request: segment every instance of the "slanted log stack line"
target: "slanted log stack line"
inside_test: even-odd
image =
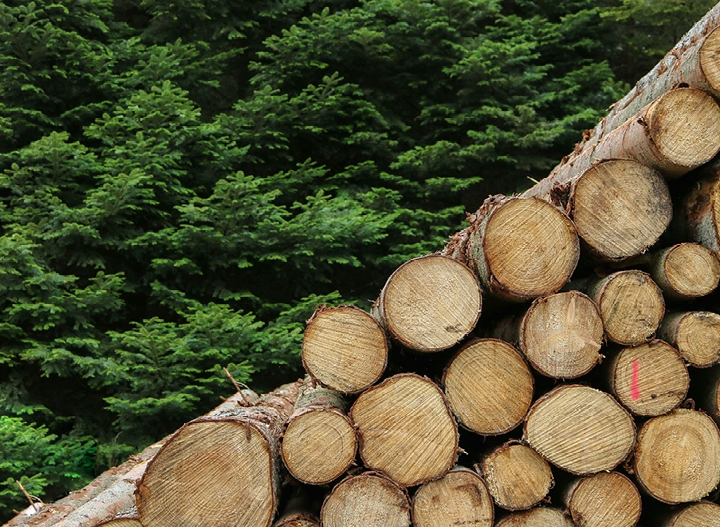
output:
[[[9,527],[169,527],[357,527],[436,527],[452,525],[487,527],[628,527],[648,525],[667,527],[720,526],[720,292],[720,57],[720,7],[715,7],[653,73],[657,81],[643,80],[550,175],[520,196],[490,196],[468,220],[470,224],[435,253],[407,261],[389,277],[370,313],[353,306],[320,306],[308,322],[301,354],[307,377],[266,395],[239,393],[210,413],[187,424],[142,460],[141,470],[129,470],[116,505],[100,505],[85,516],[39,514],[10,521]]]

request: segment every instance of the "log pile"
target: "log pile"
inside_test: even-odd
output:
[[[126,472],[120,494],[103,505],[83,506],[93,514],[42,512],[10,521],[9,527],[164,527],[168,526],[297,527],[437,527],[451,525],[546,527],[719,526],[718,486],[720,482],[720,260],[720,38],[720,7],[715,7],[652,74],[656,81],[642,80],[548,177],[520,196],[490,196],[468,220],[470,224],[437,253],[407,261],[389,277],[370,313],[353,306],[319,307],[307,325],[301,354],[307,377],[264,396],[241,392],[208,414],[185,425]]]

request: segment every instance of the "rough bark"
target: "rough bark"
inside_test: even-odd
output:
[[[684,360],[692,366],[699,368],[704,368],[712,366],[720,362],[720,315],[707,311],[685,311],[670,313],[666,315],[658,331],[658,337],[664,340],[676,348]]]
[[[542,375],[554,378],[569,379],[579,377],[587,373],[602,360],[600,352],[604,335],[603,323],[596,305],[587,295],[575,290],[567,292],[559,293],[535,299],[522,317],[502,320],[496,329],[495,336],[510,342],[516,343],[532,367]]]
[[[653,337],[663,318],[665,310],[665,303],[660,289],[651,278],[649,274],[638,270],[627,270],[613,273],[605,277],[592,280],[587,287],[588,296],[593,299],[599,309],[607,338],[621,345],[632,346],[648,341]]]
[[[335,486],[324,502],[321,512],[321,524],[325,527],[409,527],[411,523],[410,504],[406,492],[391,480],[379,474],[371,473],[365,473],[346,478]]]
[[[564,494],[564,502],[568,512],[575,523],[584,527],[634,527],[639,521],[642,510],[642,503],[640,493],[637,488],[628,477],[618,472],[603,472],[576,480],[570,486]]]
[[[141,522],[139,520],[136,507],[132,507],[132,508],[122,511],[117,514],[110,520],[99,523],[96,527],[143,527]]]
[[[282,387],[261,398],[252,406],[226,407],[185,424],[168,441],[149,464],[138,485],[136,496],[139,517],[144,527],[176,526],[193,527],[231,526],[242,527],[269,527],[276,512],[280,483],[279,441],[283,427],[291,413],[303,384],[299,381]]]
[[[661,415],[669,412],[680,405],[687,395],[690,383],[690,376],[683,360],[674,348],[662,340],[654,340],[640,345],[619,350],[613,355],[609,363],[609,374],[611,391],[623,405],[635,415],[647,417]]]
[[[444,396],[440,389],[428,379],[414,374],[406,373],[396,375],[369,389],[361,394],[350,409],[349,415],[358,433],[361,458],[367,468],[385,474],[402,487],[415,486],[440,477],[446,473],[456,464],[459,437],[456,424],[451,414]]]
[[[518,443],[511,442],[500,446],[485,456],[479,468],[487,484],[489,491],[497,505],[504,509],[512,511],[529,509],[539,504],[548,494],[554,483],[553,475],[549,464],[536,452],[528,446]]]
[[[305,390],[298,400],[294,410],[287,423],[281,445],[281,455],[287,469],[299,482],[315,485],[326,484],[338,478],[349,469],[355,458],[357,450],[356,432],[345,413],[346,403],[339,393],[323,388],[318,387]]]
[[[488,435],[498,435],[508,432],[521,424],[532,402],[534,380],[529,368],[520,354],[509,344],[498,339],[476,339],[464,345],[447,366],[443,378],[443,384],[450,408],[462,426],[479,434]]]
[[[412,518],[414,527],[446,527],[452,525],[470,525],[480,527],[492,527],[494,515],[493,501],[481,477],[475,472],[469,469],[461,467],[456,467],[439,479],[422,485],[416,492],[412,500]]]
[[[708,495],[720,482],[720,433],[714,421],[704,413],[688,409],[676,409],[671,413],[648,420],[639,431],[634,458],[634,469],[638,482],[652,497],[664,503],[675,504],[697,501]]]
[[[356,307],[350,306],[342,306],[331,308],[320,306],[309,321],[303,338],[302,357],[304,367],[310,376],[323,385],[337,391],[345,393],[359,393],[379,380],[386,368],[388,355],[388,343],[384,330],[371,315]]]
[[[569,280],[577,265],[580,252],[579,240],[574,225],[564,213],[554,206],[535,198],[527,199],[498,195],[488,198],[476,213],[468,217],[469,227],[455,235],[443,250],[444,254],[468,263],[477,272],[484,290],[497,297],[511,301],[525,301],[556,292]]]
[[[392,336],[403,345],[412,349],[425,352],[434,352],[446,349],[458,343],[475,327],[482,309],[482,293],[477,278],[470,268],[455,260],[436,254],[410,260],[401,266],[390,276],[377,301],[375,313]]]
[[[536,401],[530,410],[525,423],[524,437],[529,445],[554,465],[576,475],[586,475],[613,469],[629,455],[635,443],[635,424],[628,412],[607,393],[583,385],[565,385],[554,389]]]

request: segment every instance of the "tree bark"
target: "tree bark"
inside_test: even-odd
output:
[[[585,475],[612,470],[629,455],[635,442],[635,424],[628,412],[607,393],[583,385],[562,385],[537,400],[528,413],[524,429],[524,437],[529,445],[554,465],[575,475]]]
[[[684,362],[676,350],[666,342],[659,340],[654,340],[634,347],[624,348],[615,353],[609,363],[609,375],[612,392],[623,405],[635,415],[647,417],[665,414],[676,408],[686,398],[690,383],[689,374]]]
[[[477,278],[471,269],[456,260],[435,254],[411,260],[402,265],[392,274],[383,288],[377,301],[375,313],[392,336],[404,346],[421,352],[434,352],[446,349],[458,343],[473,330],[479,318],[482,307],[482,293]]]
[[[388,355],[388,342],[384,331],[377,321],[369,314],[354,306],[342,306],[330,308],[320,305],[309,321],[303,338],[302,355],[303,365],[310,376],[324,386],[343,393],[358,393],[366,389],[379,380],[386,368]]]
[[[576,524],[585,527],[634,527],[639,521],[642,510],[642,503],[640,494],[637,488],[628,477],[618,472],[603,472],[574,481],[564,495],[564,502],[571,517]]]
[[[307,484],[320,485],[328,483],[336,479],[346,472],[354,461],[357,450],[356,432],[345,413],[346,403],[339,393],[323,388],[308,388],[300,397],[293,412],[288,420],[282,440],[281,451],[282,458],[289,472],[299,481]]]
[[[720,315],[707,311],[685,311],[670,313],[666,315],[658,331],[658,337],[669,343],[677,349],[682,357],[692,366],[699,368],[707,368],[720,362]]]
[[[178,526],[193,527],[231,526],[242,527],[269,527],[276,512],[280,483],[279,441],[283,427],[291,413],[303,385],[301,381],[281,387],[261,398],[252,406],[225,408],[185,424],[168,441],[149,464],[138,485],[136,496],[139,518],[144,527]]]
[[[513,442],[509,442],[502,445],[484,457],[480,466],[481,472],[487,484],[489,491],[497,505],[504,509],[512,511],[529,509],[537,505],[547,496],[554,484],[554,478],[549,464],[534,450],[528,446]]]
[[[605,277],[592,280],[587,287],[588,296],[594,300],[599,309],[607,338],[621,345],[632,346],[648,341],[653,337],[663,318],[665,310],[665,303],[660,289],[646,272],[635,270],[627,270],[613,273]]]
[[[357,430],[361,457],[366,467],[384,474],[403,487],[415,486],[440,477],[449,471],[456,464],[459,437],[456,424],[451,414],[444,396],[440,389],[428,379],[414,374],[406,373],[396,375],[369,389],[361,394],[350,409],[349,416]]]
[[[133,507],[127,510],[119,512],[113,519],[100,523],[95,527],[143,527],[141,522],[139,520],[136,507]]]
[[[373,473],[366,473],[346,478],[335,486],[324,502],[321,512],[321,524],[325,527],[407,527],[411,525],[410,505],[408,497],[404,490],[391,480],[379,474]]]
[[[587,295],[575,290],[567,292],[558,293],[535,299],[522,317],[502,320],[494,332],[495,336],[518,345],[525,357],[533,368],[542,375],[553,378],[568,379],[576,378],[586,374],[602,360],[600,352],[604,335],[603,323],[596,305]]]
[[[527,199],[499,195],[488,198],[476,213],[468,217],[470,226],[453,237],[441,253],[465,262],[477,272],[484,290],[501,299],[517,302],[529,300],[557,292],[569,280],[577,265],[580,252],[579,240],[574,225],[564,213],[554,206],[535,198]]]
[[[509,343],[496,339],[476,339],[463,346],[447,366],[443,378],[443,384],[450,408],[462,426],[476,433],[484,435],[498,435],[507,433],[521,424],[532,402],[534,380],[529,368],[520,354]]]
[[[413,526],[418,527],[444,527],[452,525],[470,525],[480,527],[492,527],[494,515],[493,502],[486,486],[481,477],[475,472],[469,469],[461,467],[456,467],[441,478],[423,485],[415,493],[412,502],[412,510]]]
[[[686,409],[676,409],[671,413],[648,420],[639,431],[634,458],[634,470],[639,484],[654,498],[664,503],[676,504],[701,500],[720,484],[720,433],[714,421],[702,412]]]

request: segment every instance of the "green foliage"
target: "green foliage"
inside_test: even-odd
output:
[[[647,41],[644,34],[677,31],[675,5],[583,0],[342,0],[248,0],[240,3],[211,0],[17,0],[0,2],[0,443],[5,449],[0,481],[21,478],[33,494],[59,494],[212,407],[233,389],[223,370],[262,392],[301,375],[300,350],[305,323],[318,304],[354,303],[367,309],[389,274],[407,259],[438,250],[489,193],[519,191],[543,176],[626,89],[625,61],[640,63],[672,45]],[[0,487],[0,519],[21,506],[15,485]],[[705,8],[697,2],[683,24]]]

